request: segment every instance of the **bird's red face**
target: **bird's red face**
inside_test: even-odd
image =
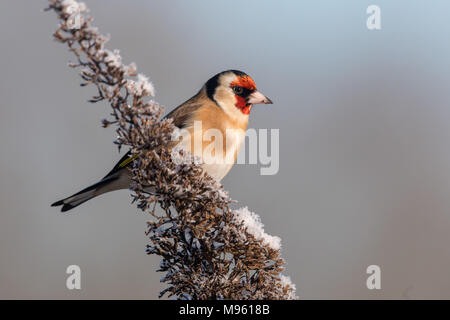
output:
[[[243,113],[248,115],[253,105],[248,103],[246,97],[247,96],[257,89],[255,83],[251,77],[247,75],[243,76],[238,76],[236,81],[231,82],[230,86],[235,94],[236,102],[235,106]]]
[[[231,82],[230,86],[235,96],[236,101],[235,105],[243,114],[248,115],[250,112],[253,104],[263,103],[264,104],[270,104],[273,102],[268,98],[266,97],[257,90],[254,80],[250,76],[246,75],[237,75],[237,80]]]
[[[205,85],[206,92],[209,98],[214,101],[223,109],[227,112],[236,116],[248,116],[253,105],[254,104],[272,104],[272,101],[257,90],[255,83],[251,77],[242,71],[236,70],[227,70],[216,75],[207,81]]]

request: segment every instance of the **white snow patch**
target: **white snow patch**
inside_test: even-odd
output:
[[[278,250],[281,248],[281,238],[277,236],[272,236],[264,232],[264,226],[262,223],[260,217],[256,213],[249,211],[247,207],[244,207],[233,211],[234,215],[234,220],[238,223],[242,222],[247,231],[251,234],[257,239],[263,241],[263,243],[267,245],[273,249]]]
[[[295,295],[296,289],[296,285],[292,282],[290,276],[280,275],[280,280],[281,284],[283,287],[288,286],[290,286],[293,290],[294,291],[290,292],[289,299],[297,299],[297,297]]]
[[[138,77],[138,81],[136,82],[137,90],[141,90],[137,92],[139,92],[143,95],[148,96],[146,95],[155,96],[155,90],[153,84],[150,82],[148,77],[142,74],[138,74],[137,79]]]
[[[70,15],[83,13],[87,11],[87,7],[85,3],[83,2],[78,2],[74,0],[65,0],[61,2],[62,8],[63,13]]]
[[[104,51],[106,54],[106,56],[104,60],[108,65],[109,66],[116,68],[121,68],[122,66],[122,58],[121,58],[119,50],[116,49],[112,51],[105,49]]]
[[[126,85],[128,89],[132,94],[140,96],[150,96],[154,97],[155,95],[155,90],[153,84],[150,82],[148,77],[142,74],[138,74],[137,77],[137,81],[133,80],[128,80]]]

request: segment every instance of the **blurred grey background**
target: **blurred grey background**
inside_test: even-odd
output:
[[[111,35],[110,49],[120,48],[125,64],[135,60],[139,71],[149,75],[157,90],[157,100],[170,110],[194,94],[211,75],[229,68],[241,69],[253,76],[259,89],[275,101],[274,106],[257,106],[252,110],[250,128],[280,128],[280,172],[273,176],[260,176],[258,165],[239,165],[222,181],[232,197],[261,215],[267,232],[282,237],[282,255],[287,261],[286,273],[297,285],[299,297],[305,299],[387,299],[450,298],[450,71],[450,2],[446,1],[280,1],[86,0],[100,30]],[[41,12],[47,1],[3,0],[0,4],[0,94],[1,98],[0,125],[0,298],[87,298],[156,298],[160,289],[159,258],[145,254],[147,216],[131,205],[129,192],[123,191],[108,194],[82,205],[68,214],[62,214],[49,204],[94,182],[108,171],[120,157],[113,143],[114,129],[102,129],[99,122],[110,111],[106,103],[91,105],[86,101],[96,90],[79,87],[80,77],[66,65],[72,57],[64,46],[53,41],[51,35],[58,23],[54,14]],[[366,27],[366,9],[372,3],[381,7],[382,30],[370,32]],[[81,290],[68,291],[65,286],[67,265],[78,264],[82,272]],[[368,290],[366,268],[373,263],[381,267],[381,290]]]

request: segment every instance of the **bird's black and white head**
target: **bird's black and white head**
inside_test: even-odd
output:
[[[217,74],[206,82],[205,86],[208,97],[216,103],[229,114],[238,117],[247,117],[250,113],[251,109],[254,104],[272,104],[271,100],[257,90],[255,83],[251,77],[242,71],[234,70],[228,70]]]

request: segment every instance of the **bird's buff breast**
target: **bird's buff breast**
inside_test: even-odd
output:
[[[245,136],[245,131],[241,129],[235,128],[222,129],[216,128],[209,128],[205,129],[195,125],[182,130],[181,138],[178,143],[176,149],[180,148],[193,154],[196,158],[201,159],[201,166],[209,175],[219,181],[228,173],[233,166],[235,162]]]

